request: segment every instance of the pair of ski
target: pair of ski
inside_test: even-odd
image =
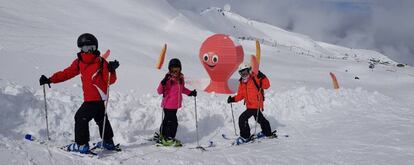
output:
[[[88,153],[84,154],[82,154],[78,152],[74,152],[68,151],[68,146],[70,145],[67,145],[59,147],[58,148],[63,151],[70,153],[74,155],[77,155],[82,157],[86,156],[95,157],[93,156],[98,156],[98,152],[102,152],[106,150],[104,149],[102,149],[100,145],[97,144],[99,143],[93,143],[93,147],[90,149]],[[34,136],[30,134],[26,134],[25,137],[25,139],[29,141],[39,143],[37,144],[47,145],[48,143],[49,142],[41,139],[39,139]],[[121,151],[120,144],[116,144],[114,148],[113,152],[119,152]]]
[[[69,144],[58,148],[64,151],[72,154],[75,155],[83,157],[85,156],[94,157],[101,155],[98,153],[107,152],[105,151],[113,153],[116,152],[121,152],[122,150],[119,143],[114,146],[114,150],[109,150],[102,148],[101,144],[97,143],[93,143],[93,147],[86,153],[84,154],[77,152],[68,151]]]
[[[160,135],[156,132],[155,132],[153,137],[146,139],[146,140],[150,142],[154,142],[155,144],[155,146],[160,147],[177,148],[179,148],[183,146],[182,144],[178,146],[165,146],[160,143]],[[207,151],[206,148],[210,148],[215,146],[213,141],[209,141],[209,144],[205,147],[200,146],[192,147],[188,148],[191,149],[198,149],[202,151]]]
[[[271,138],[263,137],[258,137],[257,134],[253,135],[249,138],[249,141],[241,144],[237,144],[236,140],[238,139],[236,138],[231,138],[226,135],[227,134],[222,134],[223,139],[227,140],[232,141],[231,146],[246,144],[250,143],[259,142],[261,141],[259,140],[270,139],[277,139],[280,137],[276,134],[277,132],[277,130],[273,130],[275,131],[272,131],[272,135],[275,137]],[[290,136],[288,135],[282,135],[282,137],[286,137],[286,138]]]
[[[160,147],[173,147],[178,148],[183,146],[182,144],[176,145],[172,145],[166,146],[168,145],[163,145],[161,142],[161,135],[159,133],[155,132],[153,136],[153,137],[146,139],[148,142],[154,142],[155,144],[155,146]]]

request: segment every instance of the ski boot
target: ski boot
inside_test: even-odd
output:
[[[160,143],[162,146],[173,147],[181,147],[182,145],[181,141],[177,139],[173,138],[161,138],[159,145]]]
[[[262,139],[266,138],[265,134],[261,131],[262,132],[257,133],[256,138],[257,139]]]
[[[267,138],[271,139],[278,138],[277,133],[276,135],[277,131],[278,130],[274,130],[269,137],[268,135]]]
[[[250,138],[246,139],[242,137],[238,137],[233,144],[236,145],[240,145],[246,143],[248,143],[250,140]]]
[[[272,132],[271,135],[267,136],[261,131],[262,132],[259,132],[256,136],[257,139],[270,139],[277,138],[276,131]]]
[[[88,154],[90,152],[89,145],[90,144],[79,145],[76,143],[71,143],[73,144],[69,144],[67,147],[67,151],[74,152],[78,152],[82,154]]]
[[[114,143],[112,139],[109,140],[101,141],[95,144],[97,145],[94,147],[99,148],[105,148],[107,150],[116,150],[115,144]]]

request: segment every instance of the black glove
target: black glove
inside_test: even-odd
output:
[[[266,75],[264,75],[259,69],[257,76],[257,78],[261,79],[266,77]]]
[[[162,81],[161,82],[162,85],[165,86],[168,80],[171,76],[170,74],[166,74]]]
[[[116,60],[112,61],[111,60],[108,64],[108,68],[109,72],[114,72],[119,66],[120,65],[118,61]]]
[[[235,100],[233,97],[229,96],[227,100],[227,103],[231,103],[236,101]]]
[[[50,84],[51,82],[49,78],[48,78],[44,75],[42,75],[39,80],[40,85],[48,84],[50,88]]]
[[[192,91],[191,92],[189,95],[189,96],[193,96],[196,97],[197,95],[197,91],[195,89]]]

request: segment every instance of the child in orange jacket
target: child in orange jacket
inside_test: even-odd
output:
[[[240,115],[239,119],[240,137],[236,141],[236,145],[240,144],[245,143],[251,140],[251,135],[248,120],[250,117],[254,116],[256,121],[260,124],[262,131],[257,134],[257,137],[276,137],[272,134],[270,125],[267,119],[263,115],[262,113],[264,105],[264,89],[268,89],[270,87],[270,83],[267,77],[263,73],[259,71],[257,75],[252,72],[252,67],[248,64],[242,63],[239,67],[239,73],[241,77],[239,81],[240,83],[238,89],[237,95],[233,97],[229,96],[227,102],[230,103],[236,102],[244,100],[246,106],[246,110]]]

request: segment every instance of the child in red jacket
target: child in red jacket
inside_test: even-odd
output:
[[[113,131],[110,122],[106,116],[105,129],[103,127],[103,123],[105,111],[104,101],[107,100],[108,79],[110,84],[114,84],[117,78],[115,70],[119,67],[119,62],[115,60],[108,63],[105,59],[100,57],[100,53],[98,50],[98,41],[92,34],[86,33],[79,36],[77,44],[80,49],[80,53],[77,53],[78,58],[73,61],[71,65],[62,71],[57,72],[48,78],[44,75],[41,76],[40,80],[40,85],[43,85],[53,83],[59,83],[70,79],[80,74],[81,74],[82,88],[83,90],[84,102],[75,114],[75,143],[68,145],[68,151],[80,152],[85,154],[89,152],[89,145],[88,143],[90,139],[89,130],[89,120],[94,119],[99,128],[100,135],[102,135],[102,131],[105,131],[102,144],[106,149],[111,150],[115,149],[114,143],[112,139],[113,137]]]

